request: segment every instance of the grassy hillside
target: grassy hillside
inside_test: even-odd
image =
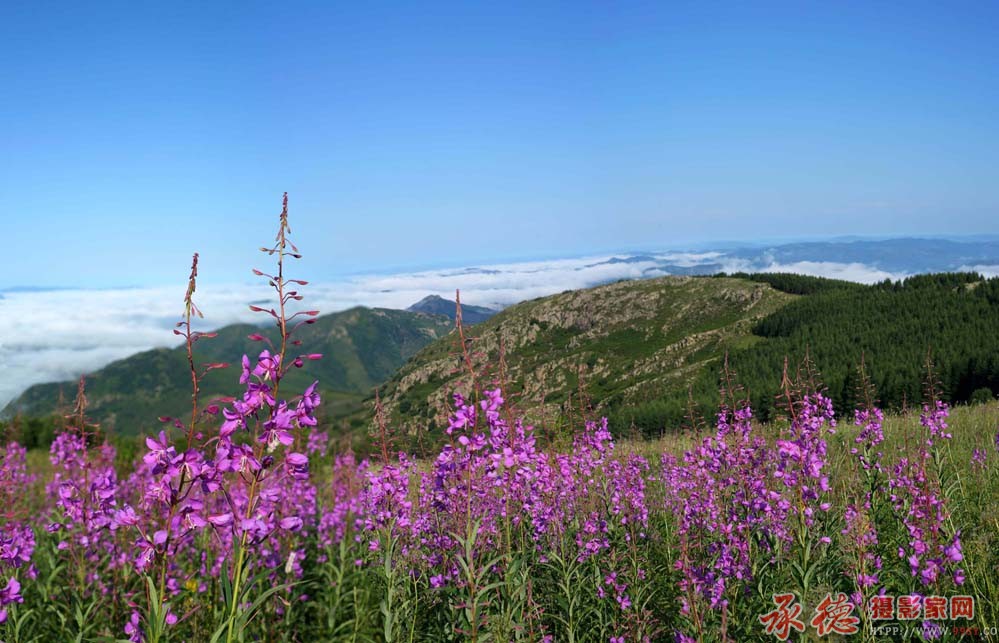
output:
[[[589,413],[608,415],[619,431],[630,426],[649,435],[685,423],[692,402],[699,415],[709,415],[719,402],[718,386],[725,354],[738,383],[744,386],[760,418],[774,416],[785,356],[794,370],[807,354],[839,407],[852,407],[858,383],[856,369],[862,357],[883,405],[896,409],[920,403],[929,355],[938,388],[944,399],[957,402],[989,400],[999,389],[999,280],[968,274],[927,275],[867,286],[848,282],[784,274],[742,275],[735,276],[675,277],[620,283],[520,303],[470,330],[474,369],[486,384],[496,380],[500,338],[505,346],[507,390],[532,421],[546,423],[579,415],[580,399],[590,402]],[[383,398],[395,422],[413,428],[441,425],[452,390],[469,391],[468,377],[453,336],[424,348],[383,387]]]
[[[724,354],[759,341],[751,332],[755,323],[794,300],[794,296],[774,289],[770,285],[742,279],[665,277],[648,280],[623,282],[536,299],[509,308],[469,330],[476,339],[470,344],[475,370],[482,371],[497,360],[501,341],[505,351],[507,390],[519,407],[538,419],[565,411],[583,373],[586,391],[599,410],[658,398],[684,388],[707,364],[720,360]],[[422,425],[439,423],[453,389],[469,390],[453,336],[426,347],[387,382],[382,391],[386,406],[396,424]],[[500,375],[495,368],[483,376],[487,382]]]
[[[285,391],[299,391],[318,378],[325,393],[327,415],[344,416],[358,409],[360,401],[422,347],[450,331],[453,323],[445,317],[397,310],[356,308],[322,316],[312,325],[302,327],[295,336],[303,342],[299,349],[303,353],[323,352],[324,358],[289,372]],[[154,426],[161,415],[180,415],[190,411],[190,381],[185,348],[147,350],[109,365],[87,377],[88,415],[120,434],[135,434]],[[256,355],[265,345],[247,339],[248,334],[262,332],[258,326],[232,325],[220,329],[216,338],[202,340],[196,344],[196,358],[199,363],[223,361],[233,363],[231,368],[209,372],[202,382],[202,400],[238,392],[239,360],[243,354]],[[61,392],[70,401],[77,390],[74,382],[34,385],[3,409],[6,418],[18,413],[30,416],[46,415],[56,409]]]

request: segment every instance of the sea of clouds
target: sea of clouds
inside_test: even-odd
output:
[[[777,262],[764,253],[750,259],[713,251],[623,254],[522,262],[380,275],[359,275],[321,283],[311,283],[302,290],[307,308],[327,313],[358,306],[405,308],[432,293],[451,299],[459,289],[464,303],[499,308],[524,300],[623,279],[649,278],[677,272],[753,271],[792,272],[868,283],[907,276],[865,264],[822,261]],[[180,344],[172,329],[181,316],[186,283],[170,287],[89,290],[7,291],[0,297],[0,408],[33,383],[72,379],[142,350]],[[261,322],[263,317],[248,310],[248,303],[262,305],[274,294],[265,283],[213,284],[203,278],[195,298],[205,315],[203,330],[237,322]],[[973,266],[995,275],[999,266]]]

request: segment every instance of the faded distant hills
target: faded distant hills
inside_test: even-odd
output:
[[[915,274],[977,270],[992,274],[999,272],[999,239],[990,237],[981,239],[904,238],[875,240],[861,239],[846,239],[818,242],[799,242],[768,245],[762,244],[681,252],[621,254],[594,265],[630,264],[641,265],[646,276],[673,275],[709,275],[724,272],[784,272],[845,279],[867,283],[887,278],[900,278]]]
[[[448,300],[436,295],[430,295],[407,308],[408,311],[433,315],[442,315],[454,320],[456,316],[456,302]],[[475,324],[485,320],[498,312],[492,309],[478,306],[462,305],[462,312],[463,323]]]

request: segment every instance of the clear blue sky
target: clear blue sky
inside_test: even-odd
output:
[[[0,196],[5,260],[0,287],[25,284],[78,286],[145,285],[183,282],[191,251],[199,250],[212,281],[243,278],[257,257],[253,250],[271,237],[282,190],[291,192],[293,225],[314,278],[354,271],[647,247],[672,247],[718,239],[838,234],[999,233],[999,4],[949,2],[761,3],[497,2],[416,3],[22,2],[0,2]]]

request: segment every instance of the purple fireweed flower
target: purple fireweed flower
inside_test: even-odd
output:
[[[289,446],[294,443],[294,437],[291,432],[294,428],[293,423],[295,415],[288,407],[286,403],[281,402],[271,418],[264,423],[264,430],[258,439],[267,445],[268,452],[272,452],[280,445]]]
[[[923,621],[921,625],[921,632],[924,639],[929,640],[935,640],[941,638],[945,631],[944,626],[938,622],[932,621]]]
[[[29,565],[35,546],[34,532],[30,526],[16,522],[12,522],[0,527],[0,567],[14,569]]]
[[[252,375],[263,380],[275,381],[279,379],[279,372],[281,357],[280,355],[273,355],[266,349],[259,354],[257,364],[252,371]]]
[[[23,603],[23,598],[20,593],[21,586],[17,579],[12,577],[8,581],[5,587],[0,590],[0,624],[4,623],[7,619],[8,615],[7,605]]]
[[[156,555],[156,551],[153,545],[146,538],[141,538],[136,541],[135,546],[137,552],[134,558],[134,563],[136,570],[140,573],[148,569]]]
[[[854,425],[862,428],[854,441],[860,448],[851,448],[851,453],[857,456],[865,471],[875,470],[879,472],[883,472],[881,461],[883,453],[875,449],[884,441],[883,425],[883,413],[880,408],[856,409]]]
[[[245,420],[245,416],[237,411],[226,408],[222,410],[224,421],[220,429],[220,436],[224,438],[229,436],[236,431],[242,429],[246,429]]]
[[[140,615],[137,611],[133,610],[130,615],[129,619],[124,626],[124,632],[128,638],[128,640],[137,643],[141,643],[144,639],[144,632],[141,626],[141,619]]]
[[[244,354],[241,359],[241,374],[239,380],[240,385],[249,383],[251,375],[251,363],[249,357]]]
[[[143,461],[154,468],[155,473],[157,469],[166,468],[170,463],[176,454],[174,447],[171,445],[164,431],[160,431],[158,438],[147,437],[145,441],[149,452],[143,456]]]
[[[289,531],[296,531],[301,529],[303,525],[303,522],[301,518],[296,516],[290,516],[292,517],[287,517],[280,520],[279,525],[281,529]]]
[[[9,442],[1,448],[2,458],[0,458],[0,499],[5,509],[9,510],[19,505],[18,498],[23,495],[23,491],[35,482],[36,476],[28,473],[26,460],[27,450],[15,442]]]
[[[286,455],[285,461],[289,475],[298,479],[308,479],[309,473],[309,461],[308,456],[298,453],[291,453]]]
[[[35,548],[35,540],[34,531],[27,518],[29,510],[23,501],[27,491],[37,478],[27,472],[26,450],[15,442],[9,442],[2,449],[0,461],[0,502],[5,513],[0,521],[0,576],[4,569],[12,569],[27,568],[27,577],[34,579],[37,572],[30,561]],[[25,515],[24,521],[17,518],[21,515]]]
[[[924,586],[934,585],[945,571],[958,580],[954,565],[962,559],[959,531],[949,538],[943,531],[949,517],[945,498],[938,493],[939,486],[925,467],[930,457],[923,448],[916,459],[902,458],[892,471],[888,481],[891,501],[908,535],[908,540],[905,547],[899,547],[898,555],[907,561],[912,576],[917,577]]]
[[[306,449],[306,454],[321,456],[325,455],[329,449],[329,435],[326,431],[313,430],[309,432]]]
[[[884,441],[884,435],[882,427],[883,421],[883,412],[877,407],[868,409],[859,409],[855,410],[855,425],[862,428],[855,440],[856,444],[864,444],[874,447],[880,444]]]
[[[114,512],[112,519],[109,526],[112,530],[124,527],[132,527],[139,524],[140,518],[131,506],[127,506],[122,509]]]
[[[538,452],[532,428],[519,420],[508,422],[501,411],[505,400],[498,389],[483,391],[483,399],[476,405],[468,404],[460,394],[455,396],[455,409],[446,430],[454,442],[443,447],[429,471],[418,473],[419,492],[412,501],[407,491],[413,474],[407,460],[389,464],[367,474],[362,526],[367,531],[391,528],[400,538],[400,552],[424,566],[435,583],[444,584],[457,580],[459,569],[454,557],[462,554],[454,534],[466,533],[469,525],[478,525],[473,553],[477,558],[496,551],[512,531],[526,530],[540,551],[562,542],[576,542],[575,556],[587,557],[606,549],[610,531],[620,531],[626,538],[640,537],[644,524],[644,481],[635,480],[647,470],[647,463],[639,459],[617,466],[613,480],[604,475],[602,468],[610,460],[613,444],[605,423],[589,423],[575,438],[571,455]],[[592,503],[597,496],[617,513],[612,523],[607,515],[594,517]],[[377,547],[378,539],[369,538]]]
[[[244,362],[245,394],[223,410],[218,438],[203,445],[193,445],[179,455],[165,432],[147,441],[148,452],[128,484],[141,490],[141,498],[115,511],[107,521],[111,530],[128,530],[135,538],[124,561],[143,573],[155,564],[166,568],[166,588],[178,592],[187,578],[218,576],[222,570],[235,544],[241,539],[255,551],[249,565],[256,570],[266,570],[273,576],[290,561],[291,573],[301,576],[304,553],[289,557],[289,551],[316,528],[316,489],[309,481],[308,457],[304,454],[277,452],[277,447],[294,443],[294,432],[301,426],[314,426],[311,413],[320,401],[313,385],[293,412],[285,401],[274,400],[271,388],[263,382],[278,375],[280,360],[264,354],[254,369],[249,369],[249,360]],[[260,431],[261,441],[249,444],[232,442],[231,435],[252,425]],[[196,538],[205,528],[213,531],[213,539]],[[214,443],[214,455],[207,449]]]
[[[88,582],[87,592],[105,592],[110,589],[104,577],[108,570],[125,563],[125,559],[116,553],[120,550],[115,538],[115,530],[111,529],[113,518],[119,507],[120,486],[113,465],[115,450],[108,445],[89,448],[83,436],[74,431],[69,430],[57,435],[50,448],[50,459],[56,471],[46,489],[48,496],[61,515],[57,517],[61,539],[57,546],[60,551],[73,551],[73,564],[86,566],[84,574]],[[99,565],[105,555],[110,555],[110,562],[108,566]]]
[[[296,407],[296,416],[299,426],[317,426],[317,421],[314,414],[320,403],[320,397],[317,391],[318,381],[314,381],[304,392]]]
[[[230,525],[233,521],[233,514],[229,512],[221,514],[207,516],[207,521],[211,524],[220,527]]]
[[[409,491],[409,471],[415,466],[404,454],[400,453],[398,464],[386,464],[380,471],[367,471],[367,489],[364,497],[365,529],[374,530],[390,525],[392,529],[405,529],[410,526],[413,503],[408,499]]]
[[[474,405],[465,405],[464,398],[456,392],[453,397],[455,409],[455,413],[450,420],[449,424],[445,431],[449,436],[456,430],[461,431],[465,431],[475,426],[475,422],[476,410]]]
[[[694,449],[686,452],[681,461],[664,454],[662,464],[662,479],[666,494],[666,507],[677,516],[681,554],[674,565],[681,572],[680,589],[684,594],[699,597],[713,609],[722,606],[729,582],[748,582],[751,578],[749,551],[751,535],[755,530],[782,540],[785,532],[784,522],[790,503],[778,504],[780,492],[769,488],[768,475],[776,458],[761,439],[753,435],[750,409],[744,408],[733,413],[725,409],[719,414],[716,434],[706,438]],[[799,452],[796,444],[789,451]]]
[[[822,497],[829,488],[828,478],[823,471],[826,461],[827,444],[822,437],[823,431],[834,433],[835,420],[831,401],[818,392],[804,396],[798,413],[789,427],[789,439],[777,441],[778,451],[778,461],[774,475],[782,481],[794,500],[791,504],[792,511],[803,515],[805,527],[811,527],[814,523],[816,510],[824,512],[829,509],[829,504],[822,501]]]
[[[960,539],[960,529],[955,532],[952,543],[943,547],[943,552],[948,560],[955,563],[963,560],[963,556]]]
[[[933,402],[932,408],[929,404],[924,404],[920,419],[922,425],[928,429],[928,436],[926,442],[926,447],[932,447],[936,438],[951,439],[952,435],[949,432],[949,427],[946,420],[949,415],[949,405],[939,400]]]
[[[846,549],[851,555],[846,573],[851,575],[859,588],[864,589],[875,586],[879,581],[878,573],[882,566],[882,560],[876,553],[876,549],[879,543],[877,533],[870,516],[871,505],[869,500],[859,507],[852,504],[847,505],[844,515],[846,526],[841,533],[846,537],[843,542]]]
[[[576,542],[578,550],[577,561],[582,562],[610,547],[610,541],[607,536],[608,532],[608,523],[594,511],[586,519],[576,535]]]

